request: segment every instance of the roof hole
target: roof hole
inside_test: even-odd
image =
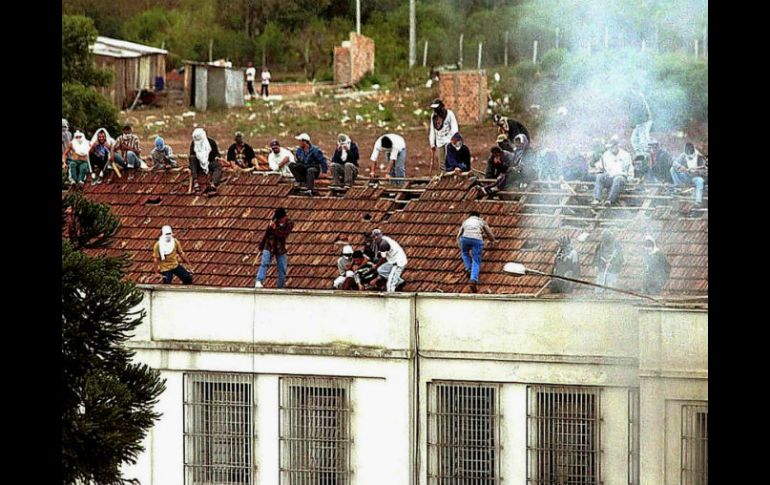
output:
[[[145,204],[150,205],[157,205],[161,203],[162,199],[161,197],[148,197],[145,202]]]
[[[362,220],[369,221],[372,219],[372,215],[369,213],[365,213]]]

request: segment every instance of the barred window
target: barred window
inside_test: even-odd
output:
[[[281,483],[287,485],[349,485],[351,480],[351,468],[350,461],[352,440],[350,430],[350,397],[351,379],[339,378],[295,377],[282,377],[281,382],[280,415],[281,469]]]
[[[681,465],[682,469],[681,478],[682,485],[708,485],[708,405],[683,405],[682,410],[682,432]]]
[[[246,485],[254,483],[256,471],[253,455],[253,445],[251,440],[254,435],[255,400],[253,395],[254,377],[246,374],[186,373],[184,381],[184,393],[185,483],[189,485],[207,484]]]
[[[439,485],[494,485],[500,483],[500,442],[499,385],[480,383],[430,383],[428,409],[429,428],[428,433],[429,456],[428,460],[429,474],[429,483]]]
[[[629,485],[640,485],[640,444],[639,440],[640,422],[640,400],[639,389],[635,388],[628,391],[628,480]]]
[[[601,389],[588,387],[539,385],[528,387],[528,484],[597,485],[601,483],[600,464],[600,455]]]

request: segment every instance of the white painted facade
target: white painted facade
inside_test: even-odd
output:
[[[641,403],[640,456],[640,483],[680,484],[681,406],[682,402],[707,402],[707,314],[706,310],[640,307],[627,300],[576,301],[483,295],[401,294],[393,295],[292,290],[285,291],[175,287],[144,287],[146,318],[130,343],[140,361],[160,370],[168,386],[157,407],[164,414],[145,440],[146,450],[136,465],[126,468],[125,477],[138,478],[142,484],[184,484],[184,438],[183,381],[185,372],[229,372],[255,374],[256,435],[253,451],[257,484],[279,484],[279,377],[299,375],[351,377],[351,452],[352,484],[434,484],[428,477],[428,395],[430,384],[441,381],[489,382],[499,384],[499,466],[502,483],[527,485],[527,394],[529,385],[552,384],[601,387],[601,482],[606,485],[629,484],[629,391],[638,389]]]

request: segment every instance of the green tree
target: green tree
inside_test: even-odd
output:
[[[124,345],[130,334],[141,322],[145,312],[134,310],[142,300],[142,295],[132,282],[123,280],[129,262],[126,257],[89,256],[84,250],[103,247],[118,229],[118,220],[105,205],[92,202],[79,193],[70,193],[63,201],[62,211],[62,266],[62,474],[64,484],[85,483],[110,484],[132,482],[122,477],[120,468],[123,463],[134,463],[142,450],[141,441],[160,414],[153,410],[159,396],[165,389],[165,383],[158,372],[145,365],[132,362],[133,353]]]

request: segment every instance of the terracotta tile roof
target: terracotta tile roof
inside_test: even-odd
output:
[[[171,225],[196,269],[196,285],[250,288],[254,283],[259,240],[275,208],[284,206],[296,225],[288,241],[289,255],[288,288],[331,289],[342,244],[349,242],[358,248],[362,233],[379,227],[403,246],[410,261],[403,275],[408,282],[407,291],[444,292],[469,291],[455,239],[460,225],[472,208],[480,212],[500,241],[497,245],[485,246],[479,292],[503,294],[537,293],[547,282],[547,278],[536,276],[514,277],[501,272],[504,262],[517,261],[542,271],[551,271],[558,236],[568,234],[579,252],[583,279],[594,280],[595,271],[591,263],[602,229],[563,226],[558,216],[523,213],[519,202],[475,201],[466,179],[445,178],[405,205],[386,200],[383,188],[354,187],[343,197],[326,196],[313,198],[290,195],[292,187],[275,175],[234,175],[222,185],[216,198],[187,194],[187,173],[141,173],[112,185],[87,186],[86,193],[96,201],[108,203],[123,223],[107,252],[111,254],[129,253],[133,260],[129,277],[139,283],[159,283],[159,275],[154,272],[151,250],[162,225]],[[626,265],[619,282],[620,287],[637,291],[641,283],[641,243],[646,233],[652,233],[674,268],[663,294],[678,296],[708,294],[708,218],[686,219],[680,216],[663,218],[635,218],[615,233],[624,246]],[[274,286],[275,266],[268,273],[267,287]],[[583,231],[589,233],[584,243],[577,240]],[[591,292],[587,286],[579,292]]]

